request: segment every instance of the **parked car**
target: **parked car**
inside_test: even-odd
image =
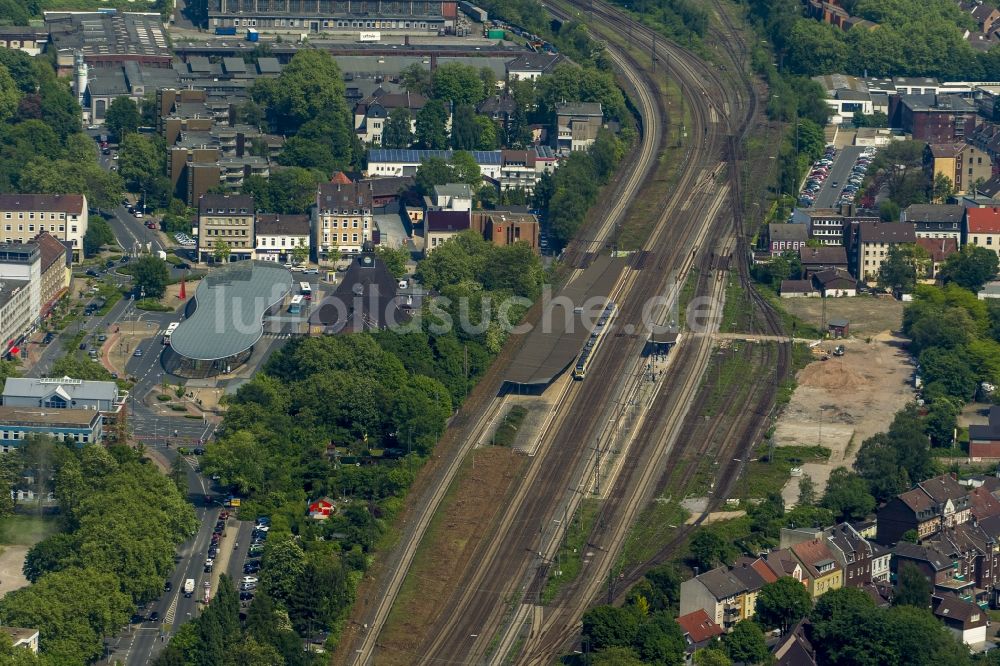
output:
[[[254,599],[254,594],[250,591],[241,591],[238,598],[242,601],[248,601]]]
[[[164,591],[168,593],[172,591],[173,587],[172,586],[172,582],[168,580],[167,582],[166,580],[164,587]]]

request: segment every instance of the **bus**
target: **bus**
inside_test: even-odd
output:
[[[304,281],[299,284],[300,293],[304,298],[304,300],[311,300],[312,296],[311,297],[312,292],[311,287],[309,283]]]
[[[174,322],[169,324],[165,331],[163,335],[162,343],[168,346],[170,345],[170,341],[172,334],[179,326],[179,322]]]
[[[303,299],[303,295],[296,295],[292,297],[288,310],[289,314],[300,314],[302,310]]]

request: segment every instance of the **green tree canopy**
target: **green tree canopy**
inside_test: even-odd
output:
[[[873,511],[875,507],[875,501],[869,491],[864,479],[842,467],[838,467],[831,472],[821,504],[835,513],[842,520],[855,520],[863,518]]]
[[[794,624],[807,615],[812,606],[811,595],[802,583],[788,576],[784,576],[772,583],[767,584],[758,595],[756,603],[756,619],[766,627],[780,629],[784,634]]]
[[[941,270],[941,278],[947,283],[952,283],[975,292],[981,289],[984,284],[996,275],[998,268],[998,256],[996,252],[988,248],[967,244],[961,251],[947,258]]]
[[[410,110],[402,106],[391,110],[385,122],[382,134],[381,145],[386,148],[395,149],[408,149],[415,139],[412,128],[413,120]]]
[[[744,620],[737,623],[731,632],[724,636],[722,644],[727,655],[735,662],[743,662],[749,664],[759,664],[765,661],[770,654],[765,641],[764,633],[759,624],[751,620]]]
[[[448,143],[448,135],[446,127],[448,119],[448,113],[442,103],[438,100],[429,100],[417,114],[416,121],[416,138],[423,149],[442,150],[446,148]]]
[[[141,122],[141,117],[139,109],[135,102],[130,98],[125,96],[115,97],[107,109],[105,119],[105,124],[115,141],[121,141],[129,134],[137,131]]]
[[[164,295],[169,279],[169,272],[166,262],[150,255],[146,255],[133,262],[131,266],[135,287],[145,292],[146,297],[158,298]]]

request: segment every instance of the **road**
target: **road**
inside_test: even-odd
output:
[[[838,151],[835,161],[814,202],[814,208],[834,208],[843,190],[846,185],[852,169],[857,159],[865,148],[858,146],[846,146]]]
[[[140,610],[146,619],[153,610],[159,614],[160,620],[156,622],[145,621],[124,630],[113,647],[108,664],[118,660],[128,666],[142,666],[150,664],[179,626],[197,616],[203,605],[204,583],[209,581],[214,596],[220,574],[225,573],[237,583],[243,575],[242,568],[249,548],[252,523],[229,518],[216,560],[229,557],[224,569],[217,567],[210,573],[203,571],[214,527],[221,507],[217,499],[206,505],[204,498],[212,489],[211,483],[195,470],[196,462],[194,458],[185,458],[188,465],[189,500],[194,504],[199,522],[198,533],[178,548],[178,564],[169,579],[173,590]],[[186,579],[195,580],[195,593],[189,598],[183,594],[183,584]]]

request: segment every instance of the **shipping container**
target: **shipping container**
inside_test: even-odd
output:
[[[505,31],[500,29],[491,29],[487,31],[487,39],[496,39],[501,40],[505,38]]]
[[[220,26],[215,28],[215,35],[235,36],[237,33],[236,26],[230,26],[224,27]]]
[[[247,30],[246,40],[250,42],[259,42],[259,32],[255,29],[252,28]]]

